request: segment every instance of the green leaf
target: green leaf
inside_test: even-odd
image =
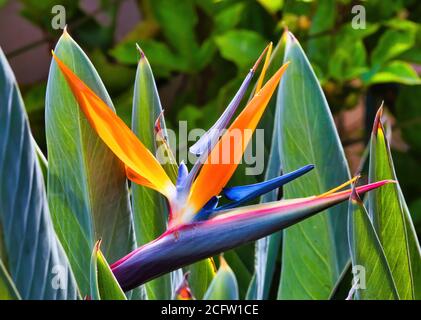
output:
[[[421,64],[421,44],[418,44],[418,46],[412,48],[406,51],[400,55],[398,57],[399,60],[404,60],[402,61],[410,62],[416,64]]]
[[[388,185],[379,191],[377,190],[369,194],[369,213],[375,227],[383,248],[393,276],[400,299],[421,299],[421,251],[408,208],[401,190],[399,184],[397,183]],[[381,179],[391,179],[397,181],[392,158],[387,140],[385,139],[383,127],[380,122],[381,110],[377,116],[371,140],[370,151],[370,158],[369,181],[377,181]]]
[[[150,2],[151,8],[155,18],[159,24],[165,37],[172,47],[175,50],[193,66],[194,56],[198,47],[195,35],[195,27],[198,20],[193,0],[176,1],[170,0],[154,0]]]
[[[48,180],[48,198],[57,234],[68,256],[82,295],[89,295],[89,272],[91,256],[95,242],[101,237],[103,242],[104,254],[109,261],[115,261],[134,249],[135,245],[131,213],[125,172],[122,164],[106,146],[91,127],[77,103],[64,77],[54,61],[51,66],[47,85],[46,108],[46,133],[49,165]],[[96,71],[85,54],[69,35],[65,32],[58,42],[55,51],[56,55],[78,75],[109,107],[113,108],[111,100]]]
[[[0,300],[19,300],[21,299],[13,281],[7,271],[1,259],[0,261]]]
[[[221,255],[220,266],[216,274],[204,296],[203,300],[239,300],[238,286],[236,278],[234,273],[222,256]]]
[[[363,300],[390,300],[399,298],[389,266],[379,239],[373,225],[361,200],[355,192],[349,202],[348,221],[348,231],[352,264],[355,277],[359,276],[360,278],[356,284],[361,287],[356,289],[356,298]]]
[[[363,80],[365,84],[370,85],[378,83],[385,83],[392,82],[404,84],[409,85],[414,85],[421,84],[421,79],[413,68],[410,64],[402,61],[393,61],[378,69],[373,69],[369,72],[363,75]]]
[[[245,8],[245,3],[236,3],[226,8],[225,8],[215,15],[214,21],[216,30],[220,32],[228,31],[228,30],[233,28],[240,22],[242,14]]]
[[[273,14],[280,10],[283,6],[284,4],[284,0],[258,0],[258,1],[269,13]]]
[[[156,153],[156,147],[154,131],[154,126],[155,122],[162,113],[162,109],[157,89],[152,71],[148,61],[145,55],[141,52],[141,57],[138,63],[134,91],[132,117],[132,130],[147,148],[154,154]],[[134,222],[136,237],[139,245],[145,244],[153,240],[165,232],[168,216],[168,207],[164,197],[154,190],[132,183],[132,201]],[[167,274],[159,278],[148,282],[145,286],[147,295],[149,299],[171,299],[172,295],[171,288],[170,274]],[[162,130],[166,130],[165,123],[161,117],[161,124]]]
[[[190,287],[194,297],[197,299],[202,299],[205,294],[215,275],[215,268],[214,263],[211,259],[213,258],[208,258],[193,264],[185,268],[190,272],[189,281]]]
[[[258,57],[267,44],[265,40],[262,36],[255,32],[247,30],[231,30],[219,36],[217,36],[215,40],[221,54],[224,58],[235,63],[240,69],[252,68],[255,58]]]
[[[420,154],[421,148],[421,139],[419,139],[421,132],[421,121],[416,119],[421,119],[421,109],[418,102],[421,101],[421,89],[417,86],[412,86],[410,87],[404,86],[399,89],[399,95],[396,102],[396,116],[399,123],[403,138],[417,154]],[[418,184],[418,178],[413,176],[412,171],[407,180],[413,181],[416,184]],[[411,169],[406,166],[406,170],[411,171]]]
[[[246,257],[253,259],[252,251],[246,250],[248,248],[241,247],[243,248],[236,248],[235,250],[231,250],[224,252],[224,257],[232,269],[236,276],[239,288],[239,293],[240,297],[245,297],[253,275],[250,269],[248,261],[246,261]]]
[[[0,257],[23,299],[76,299],[78,295],[77,288],[65,254],[55,234],[47,202],[43,177],[38,161],[22,99],[13,73],[3,53],[0,48],[0,169],[2,173],[0,177]]]
[[[335,79],[344,81],[355,78],[359,76],[368,69],[366,63],[366,51],[362,40],[355,37],[353,33],[346,33],[347,29],[343,29],[338,35],[335,49],[329,60],[329,75]],[[352,55],[348,53],[352,51]]]
[[[371,57],[371,61],[373,65],[381,65],[397,56],[412,47],[415,41],[415,30],[400,30],[390,29],[383,33],[378,42],[372,53]]]
[[[127,299],[123,291],[119,285],[106,260],[103,254],[100,249],[100,245],[101,241],[99,240],[96,244],[92,253],[90,273],[91,291],[92,296],[90,297],[94,300],[127,300]]]
[[[300,45],[293,35],[289,33],[284,60],[291,63],[282,80],[278,93],[277,102],[279,110],[276,121],[280,127],[280,154],[282,169],[286,172],[292,171],[304,165],[315,164],[315,169],[308,174],[284,186],[284,197],[287,199],[324,193],[328,190],[349,180],[349,170],[341,144],[326,100],[315,75]],[[282,254],[282,271],[278,295],[278,299],[327,299],[349,258],[346,231],[347,205],[342,204],[333,207],[318,215],[284,230]]]

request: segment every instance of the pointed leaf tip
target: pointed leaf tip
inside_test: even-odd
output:
[[[145,56],[144,52],[141,48],[138,43],[134,44],[136,45],[136,49],[137,49],[140,55],[140,60],[141,60],[146,57]]]
[[[381,119],[383,114],[384,108],[384,103],[383,101],[377,112],[375,118],[373,126],[372,134],[375,136],[377,136],[378,131],[381,130],[383,131],[382,126],[382,121]]]

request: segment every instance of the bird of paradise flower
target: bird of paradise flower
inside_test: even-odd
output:
[[[346,186],[354,182],[355,178],[321,195],[245,206],[244,204],[301,176],[315,167],[311,164],[270,180],[250,185],[230,187],[224,189],[236,169],[251,138],[250,132],[254,132],[289,63],[282,65],[262,87],[272,47],[270,43],[265,49],[247,75],[236,94],[224,112],[211,129],[202,136],[189,150],[199,156],[189,173],[185,164],[180,162],[176,184],[172,182],[166,170],[121,119],[67,66],[53,53],[54,59],[62,72],[78,103],[90,124],[102,140],[125,165],[127,178],[133,182],[153,189],[165,196],[170,208],[167,231],[156,239],[133,251],[111,265],[111,269],[123,290],[129,290],[163,274],[246,243],[263,237],[299,222],[323,210],[348,199],[352,195],[352,190],[338,191]],[[266,53],[266,58],[252,98],[237,117],[231,121],[243,97],[260,62]],[[359,195],[390,182],[385,180],[354,188]],[[221,193],[231,202],[218,207],[218,200]],[[241,138],[230,144],[231,133],[240,133]],[[165,138],[157,132],[157,139],[165,144]],[[228,154],[229,162],[219,161]],[[141,59],[146,59],[145,55],[141,52]],[[158,118],[156,128],[160,127]]]

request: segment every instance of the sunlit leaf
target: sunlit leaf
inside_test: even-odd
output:
[[[286,172],[310,163],[315,164],[315,170],[286,185],[283,190],[285,199],[306,195],[323,193],[349,179],[349,170],[330,110],[316,77],[300,45],[293,35],[289,34],[286,47],[284,60],[292,62],[281,82],[277,100],[279,111],[276,122],[279,127],[281,169]],[[327,299],[349,258],[346,225],[347,204],[341,204],[284,231],[283,238],[281,278],[278,294],[278,299]]]
[[[348,230],[352,262],[355,281],[359,281],[355,285],[359,286],[355,292],[355,298],[365,300],[383,300],[398,299],[398,296],[393,278],[382,247],[374,227],[362,202],[358,195],[355,192],[349,202],[348,221]]]
[[[369,195],[368,202],[369,213],[375,227],[392,273],[399,297],[402,299],[421,299],[421,251],[408,208],[401,190],[399,184],[397,183],[386,186],[382,191],[376,191]],[[376,179],[390,179],[397,180],[391,155],[388,143],[385,136],[383,127],[381,123],[381,108],[376,118],[371,139],[370,152],[370,158],[369,181],[373,181]]]
[[[247,30],[232,30],[216,37],[215,41],[223,57],[235,63],[241,69],[249,68],[253,63],[255,59],[265,47],[268,44],[262,36],[255,32]]]

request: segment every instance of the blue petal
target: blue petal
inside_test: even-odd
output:
[[[204,162],[205,162],[209,154],[217,142],[221,133],[221,131],[227,127],[250,83],[255,71],[254,67],[249,72],[243,82],[238,91],[224,112],[216,122],[194,145],[189,148],[189,151],[194,154],[199,155],[199,157],[193,166],[187,178],[184,186],[185,190],[182,192],[187,193],[190,189],[192,184]]]
[[[188,175],[188,169],[184,162],[185,161],[181,161],[180,166],[179,164],[178,174],[177,178],[176,185],[177,190],[181,190],[183,187],[185,183],[186,179]]]
[[[206,220],[209,218],[210,214],[212,214],[216,208],[219,202],[219,197],[215,196],[211,198],[206,204],[195,216],[194,221],[197,221]]]
[[[230,200],[235,201],[217,209],[224,209],[236,207],[242,204],[262,195],[280,187],[285,184],[299,177],[313,169],[315,165],[307,165],[297,170],[263,182],[249,185],[241,186],[230,187],[223,190],[223,194]]]

